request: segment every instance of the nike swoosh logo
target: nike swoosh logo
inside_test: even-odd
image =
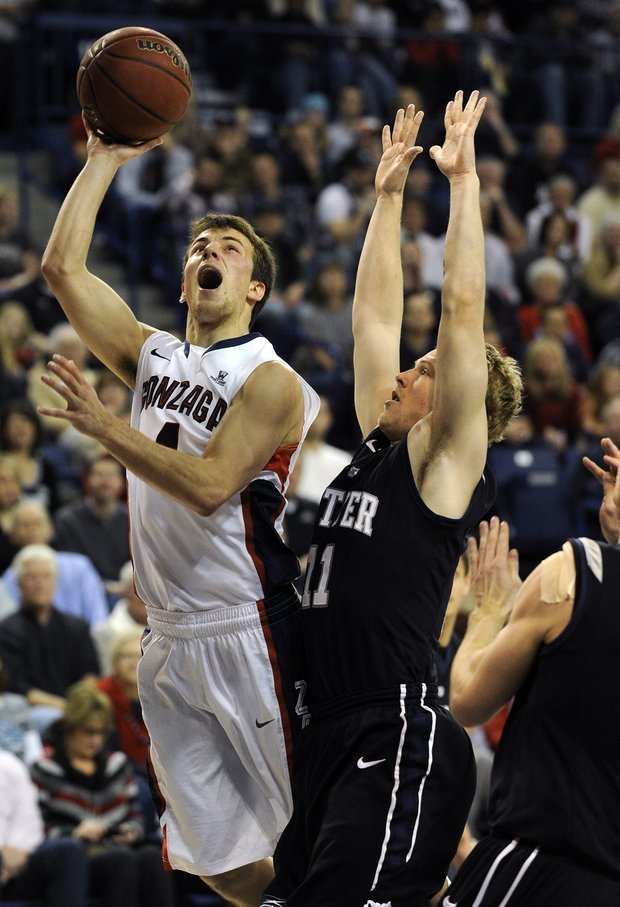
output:
[[[443,901],[443,907],[458,907],[457,902],[452,901],[448,896],[446,896]]]
[[[371,452],[376,452],[375,441],[376,440],[372,439],[366,442],[366,446],[368,447]]]
[[[164,356],[158,352],[157,349],[151,350],[151,355],[170,361],[170,358]]]
[[[273,718],[263,722],[259,722],[257,718],[255,722],[257,728],[261,728],[269,724],[275,720],[275,718]]]
[[[365,761],[364,757],[360,757],[357,762],[357,767],[360,769],[365,769],[376,765],[384,762],[387,760],[384,758],[380,759],[371,761]]]

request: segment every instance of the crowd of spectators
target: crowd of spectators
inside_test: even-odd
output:
[[[353,409],[351,311],[357,259],[374,203],[374,169],[381,153],[381,128],[398,107],[412,102],[427,112],[419,138],[426,149],[436,142],[445,101],[458,88],[480,88],[490,98],[479,132],[479,168],[487,271],[486,339],[521,362],[526,390],[523,410],[488,456],[499,485],[496,512],[509,522],[524,574],[575,533],[598,537],[599,487],[580,463],[583,453],[600,462],[599,439],[605,434],[620,445],[620,3],[615,0],[552,0],[548,3],[477,0],[246,0],[233,4],[211,0],[208,16],[223,28],[207,54],[210,83],[236,99],[232,106],[203,107],[198,96],[186,118],[160,148],[122,167],[101,219],[121,243],[104,247],[117,258],[119,246],[138,258],[140,278],[158,287],[172,324],[183,324],[178,303],[182,257],[190,221],[212,209],[243,215],[270,242],[279,260],[278,281],[257,326],[318,391],[324,401],[293,483],[285,531],[303,562],[318,495],[359,441]],[[123,384],[89,355],[40,277],[40,251],[24,229],[14,187],[0,186],[0,726],[0,750],[11,750],[21,761],[36,761],[51,718],[62,722],[71,685],[85,682],[107,694],[113,706],[100,728],[117,723],[116,747],[125,752],[127,779],[142,793],[146,739],[135,688],[135,668],[146,610],[132,588],[123,469],[97,444],[56,422],[43,422],[35,409],[50,391],[39,381],[49,355],[59,350],[73,359],[111,411],[128,419],[131,397]],[[431,162],[421,155],[409,176],[401,224],[405,298],[401,353],[403,370],[436,343],[448,198]],[[201,20],[200,1],[129,3],[126,10]],[[85,136],[78,115],[69,124],[59,191],[83,158]],[[60,723],[45,758],[61,753],[76,729]],[[27,852],[39,855],[43,833],[38,819]],[[200,73],[201,57],[191,42],[187,48],[195,74]],[[37,3],[15,3],[16,20],[31,13]],[[77,10],[77,3],[58,1],[45,8]],[[90,758],[104,766],[100,748]],[[264,23],[281,29],[261,33]]]

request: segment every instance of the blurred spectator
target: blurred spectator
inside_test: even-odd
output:
[[[567,282],[564,295],[574,298],[579,296],[581,286],[580,282],[581,264],[579,260],[575,238],[575,226],[563,211],[555,210],[546,216],[541,225],[540,240],[536,245],[530,247],[518,260],[517,276],[523,295],[527,297],[527,289],[525,285],[524,276],[528,267],[533,261],[543,258],[557,259],[566,269]]]
[[[592,234],[590,222],[575,206],[577,187],[576,181],[568,175],[559,174],[550,178],[546,185],[548,197],[529,210],[526,216],[526,227],[530,246],[543,246],[550,241],[544,227],[548,227],[549,218],[554,214],[563,214],[570,227],[570,233],[556,254],[560,259],[573,260],[580,265],[590,257],[592,246]]]
[[[207,149],[198,153],[193,166],[185,171],[169,185],[162,198],[160,236],[162,241],[158,258],[152,262],[151,269],[154,275],[175,290],[181,283],[183,262],[189,237],[191,224],[210,211],[237,213],[237,202],[233,193],[224,189],[224,166],[217,152]]]
[[[401,222],[401,240],[413,239],[417,244],[420,254],[420,277],[424,285],[435,290],[440,290],[443,282],[443,240],[430,234],[427,230],[428,214],[427,205],[424,199],[414,195],[407,195],[404,201]]]
[[[82,554],[59,550],[56,553],[57,574],[54,604],[61,612],[80,618],[88,623],[91,628],[108,618],[108,608],[106,594],[101,580],[89,558]],[[13,522],[10,538],[18,551],[29,545],[52,545],[54,533],[53,523],[48,511],[41,503],[34,501],[24,501],[16,505],[13,514]],[[2,575],[3,582],[17,609],[20,596],[15,570],[10,565]]]
[[[0,411],[0,450],[10,455],[17,469],[23,497],[40,501],[54,511],[58,505],[61,497],[58,474],[56,468],[44,449],[43,427],[40,419],[32,404],[24,399],[5,404]]]
[[[543,310],[541,318],[541,328],[535,333],[535,338],[551,338],[558,341],[563,346],[568,362],[572,378],[579,384],[584,385],[588,378],[590,367],[570,328],[566,309],[561,305],[552,305]]]
[[[173,904],[172,879],[164,870],[159,845],[144,842],[144,822],[136,781],[130,762],[124,753],[107,751],[104,747],[114,723],[113,709],[109,699],[103,692],[86,684],[76,684],[69,691],[61,719],[50,728],[46,738],[46,755],[32,767],[32,777],[38,789],[40,805],[48,839],[71,837],[82,842],[88,858],[91,893],[97,896],[102,907],[169,907]]]
[[[449,32],[453,30],[450,26],[445,10],[440,2],[417,4],[418,15],[415,16],[416,23],[414,27],[421,33],[405,42],[405,54],[400,71],[400,80],[411,84],[424,86],[427,107],[431,110],[442,110],[448,98],[453,97],[457,88],[462,55],[461,47],[458,41],[450,37]]]
[[[142,715],[137,686],[137,668],[141,653],[141,639],[145,628],[135,625],[130,629],[126,629],[115,638],[109,649],[110,669],[97,682],[97,687],[108,696],[112,704],[115,721],[115,735],[118,741],[118,748],[130,759],[134,771],[142,776],[147,776],[148,734]]]
[[[28,701],[24,696],[15,693],[7,692],[8,678],[0,658],[0,751],[9,751],[27,765],[41,757],[43,751],[40,735],[32,723]]]
[[[330,44],[328,55],[328,82],[332,91],[332,98],[335,103],[345,85],[354,84],[360,86],[364,99],[364,106],[368,115],[378,118],[382,123],[393,114],[389,105],[397,90],[397,81],[395,67],[396,54],[394,42],[396,23],[395,13],[384,0],[334,0],[332,7],[331,23],[344,31]]]
[[[493,157],[501,159],[508,165],[517,158],[520,151],[520,145],[504,117],[500,99],[493,90],[484,89],[483,92],[487,100],[484,117],[480,122],[480,130],[477,129],[477,142],[476,149],[478,157]],[[472,89],[482,87],[478,85],[472,85]]]
[[[491,195],[483,191],[480,195],[480,202],[484,236],[486,279],[487,289],[493,292],[506,304],[514,306],[519,302],[520,296],[516,281],[516,271],[514,261],[507,243],[503,237],[496,230],[494,225],[498,222],[494,215],[496,206]]]
[[[407,294],[404,299],[403,318],[400,345],[400,369],[404,371],[412,368],[416,360],[435,348],[437,338],[438,318],[433,296],[427,289]]]
[[[599,357],[585,387],[583,429],[584,435],[589,436],[590,446],[594,445],[598,448],[600,457],[600,439],[608,434],[604,410],[610,401],[620,395],[620,360],[616,362],[602,361]],[[617,437],[620,441],[620,432]]]
[[[534,431],[531,420],[524,414],[515,418],[507,428],[504,440],[489,449],[488,463],[496,478],[498,488],[495,511],[501,519],[509,522],[511,542],[519,551],[519,568],[523,579],[545,557],[558,548],[566,538],[574,534],[571,505],[571,495],[568,481],[575,459],[570,450],[558,450],[556,446]]]
[[[620,141],[605,137],[595,148],[592,159],[594,175],[594,181],[580,196],[577,201],[577,207],[580,213],[589,219],[592,233],[593,250],[595,249],[602,237],[604,225],[615,219],[620,220]]]
[[[359,123],[366,112],[363,92],[359,85],[354,82],[342,86],[338,92],[335,103],[336,115],[329,121],[326,132],[327,144],[327,157],[331,166],[338,165],[341,157],[357,145]]]
[[[99,672],[98,661],[87,623],[79,618],[64,614],[53,606],[57,576],[57,560],[55,552],[47,545],[31,545],[24,548],[16,555],[13,564],[20,592],[20,609],[0,622],[0,653],[8,678],[8,690],[25,696],[31,708],[31,719],[40,732],[53,720],[57,718],[64,705],[66,692],[73,683],[88,678],[94,678]]]
[[[287,186],[294,186],[303,191],[309,204],[313,204],[325,184],[328,169],[325,151],[312,125],[304,120],[295,119],[285,124],[281,132],[282,141],[279,153],[282,183]]]
[[[129,560],[128,521],[127,505],[121,500],[125,490],[125,473],[120,463],[107,454],[89,464],[84,479],[84,498],[65,505],[54,515],[55,533],[55,543],[59,550],[77,552],[88,556],[106,585],[115,582],[124,563]]]
[[[328,396],[333,400],[341,397],[344,390],[344,385],[350,383],[353,344],[352,327],[352,295],[346,270],[339,261],[331,260],[320,266],[304,300],[293,315],[298,346],[292,358],[292,364],[320,394]]]
[[[218,110],[213,119],[210,137],[207,146],[222,163],[223,171],[223,188],[227,193],[231,193],[235,198],[247,188],[249,165],[251,154],[250,139],[251,111],[246,107],[238,106],[231,110]]]
[[[470,20],[460,68],[460,83],[466,97],[473,89],[481,89],[484,94],[500,103],[508,97],[511,68],[511,44],[505,40],[509,35],[496,4],[489,0],[468,0]],[[489,103],[484,114],[489,113]]]
[[[339,180],[326,185],[317,198],[316,207],[317,238],[319,253],[328,253],[338,259],[346,270],[349,277],[353,279],[363,239],[375,201],[374,181],[375,163],[367,151],[354,149],[345,155],[341,161],[341,176]]]
[[[327,443],[326,438],[333,424],[333,412],[328,398],[322,394],[319,413],[308,431],[304,445],[304,453],[301,460],[296,495],[300,498],[318,504],[326,487],[350,462],[350,454],[339,448]]]
[[[0,300],[13,299],[28,300],[36,283],[40,280],[40,269],[41,257],[30,238],[19,226],[19,209],[17,193],[14,189],[7,186],[0,186]]]
[[[581,430],[583,417],[583,391],[572,377],[564,346],[552,336],[531,340],[526,349],[523,371],[524,391],[523,412],[531,421],[534,431],[549,441],[559,450],[576,441]]]
[[[294,243],[287,225],[285,208],[279,200],[266,201],[255,210],[252,222],[256,233],[267,242],[274,254],[277,262],[277,269],[276,278],[273,290],[274,294],[285,294],[288,287],[302,278],[302,265],[298,257],[299,247]],[[268,310],[263,317],[270,317]]]
[[[597,62],[596,50],[590,37],[587,22],[577,4],[570,0],[548,0],[543,11],[527,28],[526,34],[535,40],[531,48],[532,89],[538,91],[542,108],[543,117],[563,127],[577,125],[593,132],[602,128],[605,120],[605,102],[603,77]]]
[[[16,464],[10,455],[0,453],[0,573],[4,572],[19,548],[11,540],[14,512],[21,499],[21,486],[18,469]]]
[[[522,218],[538,204],[547,201],[550,181],[557,176],[567,176],[577,181],[577,175],[574,167],[570,161],[565,130],[555,123],[546,121],[535,126],[532,145],[524,146],[516,161],[512,162],[506,181],[506,188],[516,207],[517,214]]]
[[[59,840],[45,840],[42,819],[37,800],[37,790],[23,764],[13,753],[0,750],[0,879],[0,900],[5,901],[35,901],[47,907],[87,907],[87,868],[85,850],[78,841],[70,838]]]
[[[170,187],[193,167],[193,153],[177,141],[172,132],[167,132],[163,139],[163,143],[146,154],[134,158],[119,169],[113,184],[113,189],[118,200],[116,230],[124,237],[125,255],[134,257],[132,264],[137,274],[148,278],[154,263],[152,251],[161,249],[159,215]]]
[[[96,645],[103,674],[109,674],[112,669],[111,651],[118,639],[129,631],[137,631],[141,634],[145,629],[147,622],[146,606],[135,591],[133,576],[133,568],[132,563],[128,561],[122,568],[119,575],[118,593],[119,597],[106,620],[96,626],[92,634]]]
[[[303,254],[303,248],[311,236],[311,209],[304,191],[299,187],[282,184],[280,163],[276,154],[266,150],[261,150],[252,155],[249,166],[249,181],[247,190],[240,196],[238,213],[253,224],[256,213],[273,204],[281,207],[284,215],[286,233],[290,243],[298,248],[298,255]],[[278,259],[279,268],[285,267],[287,263]]]
[[[26,306],[18,300],[6,300],[0,307],[0,402],[27,396],[27,374],[35,359],[47,348],[46,338],[35,331]]]
[[[503,240],[512,256],[516,256],[524,252],[527,246],[527,236],[524,224],[515,212],[506,193],[506,182],[507,166],[500,158],[487,155],[478,159],[477,166],[481,191],[485,204],[485,219],[489,219],[489,229]]]
[[[565,311],[569,327],[588,364],[592,359],[588,328],[581,312],[573,302],[566,300],[564,294],[568,281],[567,269],[555,258],[544,257],[536,260],[529,265],[526,271],[525,278],[529,295],[525,297],[524,303],[518,308],[518,315],[524,341],[529,342],[541,328],[543,311],[548,308],[560,305]]]
[[[597,351],[611,338],[620,336],[620,212],[605,219],[601,229],[600,239],[589,258],[585,263],[581,274],[584,293],[583,302],[583,309],[590,325],[594,344]]]
[[[324,56],[319,25],[325,23],[322,6],[307,0],[285,0],[282,10],[271,15],[272,22],[283,29],[263,41],[268,60],[277,62],[272,69],[269,91],[261,100],[264,105],[282,114],[300,109],[303,98],[311,92],[320,91],[325,83]]]

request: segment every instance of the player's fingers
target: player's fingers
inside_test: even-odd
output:
[[[487,101],[486,97],[484,97],[479,100],[471,114],[469,118],[469,122],[471,126],[475,129],[477,126],[484,111]]]
[[[401,139],[403,129],[403,124],[405,117],[405,112],[403,108],[399,108],[396,113],[392,133],[392,143],[394,144],[402,140]]]
[[[46,373],[41,376],[41,381],[51,388],[68,402],[75,400],[75,395],[65,383],[54,378]]]
[[[467,553],[469,561],[470,571],[471,576],[475,575],[478,562],[478,546],[476,540],[473,536],[469,536],[467,540]]]
[[[453,124],[454,120],[454,101],[451,100],[447,103],[444,115],[444,125],[446,130]]]
[[[458,90],[455,95],[453,106],[453,120],[457,121],[462,119],[463,107],[463,94],[462,90]]]
[[[582,456],[582,463],[591,473],[596,478],[602,483],[604,479],[605,475],[605,471],[596,463],[587,456]]]
[[[384,125],[382,132],[382,148],[383,152],[387,151],[392,145],[390,128],[388,125]]]
[[[473,90],[470,95],[467,101],[463,110],[464,114],[468,115],[468,116],[472,114],[476,106],[478,100],[479,94],[479,90]],[[463,96],[461,91],[461,101]]]

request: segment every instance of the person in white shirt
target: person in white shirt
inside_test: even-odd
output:
[[[37,899],[47,907],[87,907],[87,880],[86,853],[81,843],[74,838],[45,839],[42,819],[37,802],[37,792],[26,767],[14,754],[0,749],[0,900]]]

